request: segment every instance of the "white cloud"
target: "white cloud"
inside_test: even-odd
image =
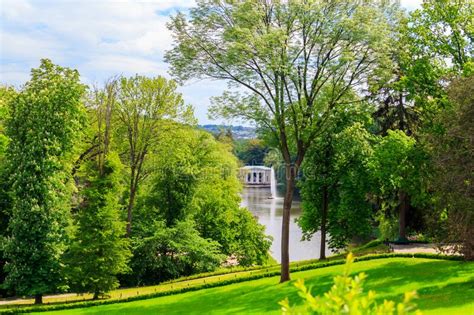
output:
[[[0,83],[3,84],[19,86],[23,83],[27,81],[29,77],[29,71],[25,71],[23,65],[19,64],[12,63],[7,65],[1,65],[0,70]],[[35,64],[31,66],[36,66]]]
[[[61,53],[66,47],[54,38],[46,34],[39,32],[24,33],[20,32],[7,32],[3,30],[0,30],[0,42],[1,46],[0,51],[2,59],[20,61],[25,61],[29,62],[47,57],[52,58],[60,62],[64,61]]]
[[[195,0],[145,0],[141,1],[125,0],[0,0],[0,83],[19,85],[27,81],[31,67],[37,67],[40,58],[49,58],[62,65],[78,69],[85,83],[100,83],[109,77],[118,74],[129,75],[140,74],[152,76],[160,75],[167,76],[168,65],[163,61],[163,53],[171,47],[172,39],[166,27],[170,15],[178,10],[185,10],[195,4]],[[195,105],[196,115],[201,122],[210,122],[207,118],[207,109],[210,97],[221,94],[226,86],[224,82],[210,81],[204,81],[180,87],[186,102]],[[410,10],[418,8],[422,0],[401,0],[402,5]]]
[[[115,75],[126,75],[128,76],[138,74],[151,76],[162,75],[166,75],[167,66],[168,65],[161,61],[155,61],[144,58],[124,55],[117,55],[110,54],[106,55],[95,56],[85,63],[81,64],[80,70],[90,74],[89,78],[91,79],[102,80]]]
[[[400,2],[402,7],[406,8],[409,12],[410,11],[420,8],[422,3],[422,0],[401,0]]]
[[[16,81],[20,76],[9,77],[4,69],[11,62],[19,63],[23,62],[25,67],[24,72],[29,73],[28,66],[42,58],[50,58],[55,62],[76,68],[89,79],[119,73],[142,73],[165,76],[167,67],[162,61],[165,50],[171,47],[171,37],[166,27],[170,12],[177,9],[186,9],[194,4],[194,0],[128,1],[89,1],[46,1],[0,0],[0,18],[1,22],[0,41],[0,52],[2,59],[2,80]]]

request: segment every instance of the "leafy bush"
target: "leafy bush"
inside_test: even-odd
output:
[[[206,272],[215,270],[225,258],[220,252],[218,243],[209,239],[202,238],[194,227],[193,222],[189,220],[185,221],[179,221],[172,227],[167,227],[163,221],[155,222],[154,226],[155,232],[152,236],[139,240],[135,240],[133,251],[134,255],[131,261],[132,274],[133,279],[126,279],[128,283],[143,285],[148,285],[171,279],[176,278],[182,275],[186,276],[195,273]]]
[[[346,263],[343,274],[334,278],[334,284],[330,290],[322,296],[315,297],[311,294],[310,289],[305,286],[303,279],[298,279],[295,285],[299,290],[299,295],[303,300],[306,313],[311,314],[384,314],[388,315],[395,314],[401,315],[411,313],[416,308],[412,301],[416,296],[416,292],[409,292],[405,293],[403,302],[397,304],[393,301],[384,300],[382,304],[376,303],[376,292],[370,291],[366,294],[363,293],[363,283],[367,276],[364,272],[354,277],[350,277],[352,265],[355,259],[351,252],[347,257]],[[282,314],[295,314],[299,313],[289,305],[289,300],[287,298],[279,303],[282,307]],[[416,310],[417,315],[422,313]]]
[[[389,214],[388,215],[383,211],[379,211],[375,218],[378,223],[379,238],[383,240],[393,240],[397,237],[399,230],[398,222],[398,218],[395,217]]]

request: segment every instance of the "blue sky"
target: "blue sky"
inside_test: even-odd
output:
[[[166,25],[170,15],[180,10],[186,10],[194,5],[194,0],[158,0],[152,1],[96,0],[0,0],[0,84],[20,86],[28,80],[30,69],[38,66],[40,58],[48,58],[60,65],[78,69],[84,82],[88,84],[100,84],[110,77],[116,75],[130,75],[139,74],[151,76],[161,75],[169,77],[167,73],[168,66],[163,60],[164,52],[171,47],[172,39]],[[206,116],[210,97],[220,95],[226,87],[225,83],[213,81],[189,82],[180,89],[186,102],[194,106],[196,116],[200,123],[214,123]],[[417,8],[422,0],[401,0],[402,5],[409,10]]]

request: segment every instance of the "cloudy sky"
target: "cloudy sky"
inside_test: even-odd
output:
[[[163,60],[164,52],[171,47],[172,40],[166,25],[170,15],[174,14],[179,10],[186,10],[194,5],[194,0],[157,0],[153,1],[97,0],[0,0],[0,83],[19,86],[28,80],[30,69],[38,66],[40,58],[48,58],[58,64],[78,69],[84,82],[88,84],[99,83],[110,77],[118,74],[125,75],[141,74],[150,76],[163,75],[169,77],[167,72],[168,66]],[[207,110],[210,96],[220,95],[225,88],[225,83],[212,81],[188,82],[180,90],[184,96],[185,101],[195,107],[195,113],[200,123],[212,123],[207,117]],[[409,10],[418,7],[421,0],[402,0],[402,5]]]

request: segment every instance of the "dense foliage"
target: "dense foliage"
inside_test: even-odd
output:
[[[67,238],[66,230],[70,222],[71,192],[71,171],[74,152],[84,121],[84,110],[80,100],[86,88],[79,82],[79,75],[77,71],[57,66],[46,60],[42,60],[40,67],[32,70],[32,77],[23,90],[9,102],[10,116],[7,122],[7,134],[10,138],[7,154],[11,203],[9,229],[5,251],[7,260],[5,267],[8,273],[5,283],[19,295],[35,295],[39,304],[44,293],[57,292],[64,285],[62,255],[66,248],[65,242]]]
[[[382,66],[386,70],[375,75],[369,80],[367,100],[375,107],[373,124],[364,126],[372,139],[364,144],[354,144],[355,148],[366,148],[366,154],[359,152],[363,180],[343,195],[346,199],[350,196],[356,197],[347,209],[343,216],[351,225],[338,224],[335,231],[330,232],[329,245],[334,248],[341,247],[358,240],[359,233],[350,229],[355,225],[351,218],[362,205],[367,211],[365,225],[367,231],[373,226],[379,238],[406,243],[409,237],[435,237],[442,244],[450,244],[449,251],[463,251],[467,258],[473,247],[468,231],[472,231],[471,182],[468,158],[472,153],[469,148],[470,116],[469,76],[472,72],[474,19],[472,1],[424,1],[421,8],[408,14],[398,13],[393,21],[396,28],[395,41],[387,51],[391,62]],[[306,171],[302,173],[303,214],[299,222],[308,237],[319,231],[331,228],[331,200],[337,193],[344,192],[344,172],[350,168],[342,168],[343,173],[337,173],[333,138],[337,139],[337,121],[330,121],[328,130],[309,147],[309,158],[305,163],[305,169],[315,170],[316,175]],[[329,189],[341,185],[335,192]],[[328,227],[324,227],[324,219],[328,221]],[[341,156],[348,157],[352,155],[348,152]],[[354,142],[358,136],[350,135]],[[341,230],[346,238],[340,238]],[[351,103],[349,108],[357,108]]]
[[[86,92],[86,86],[79,84],[79,72],[53,65],[49,60],[44,60],[39,68],[33,70],[31,80],[19,91],[2,87],[0,97],[0,131],[1,141],[0,160],[9,161],[0,165],[1,191],[0,217],[1,231],[0,261],[7,274],[5,286],[12,293],[35,296],[39,304],[43,294],[63,291],[90,292],[96,299],[122,284],[148,284],[218,268],[231,256],[234,263],[247,266],[266,263],[270,242],[264,233],[264,229],[246,209],[240,208],[240,184],[237,178],[237,160],[232,154],[232,145],[224,139],[219,140],[193,126],[194,120],[190,107],[185,105],[175,83],[161,77],[151,78],[138,76],[108,80],[103,87],[93,87]],[[4,159],[3,148],[7,143],[8,149]],[[3,128],[6,120],[6,134]]]
[[[474,227],[474,175],[473,170],[474,138],[474,76],[471,76],[459,79],[451,83],[448,92],[452,106],[445,111],[440,113],[436,120],[440,128],[437,134],[430,134],[429,139],[435,171],[433,179],[433,187],[436,191],[434,213],[429,212],[429,221],[433,231],[440,243],[454,246],[450,249],[460,252],[470,259],[474,259],[474,241],[472,234]]]
[[[72,288],[76,292],[90,292],[94,294],[94,299],[119,286],[117,275],[128,271],[128,261],[131,256],[128,239],[124,239],[125,231],[125,225],[120,216],[120,198],[122,171],[122,165],[117,156],[109,155],[104,160],[104,164],[99,167],[96,161],[90,161],[84,165],[84,187],[81,191],[80,207],[75,215],[75,230],[73,234],[73,239],[65,258],[69,268],[68,273]]]
[[[264,141],[257,139],[243,139],[236,141],[235,153],[237,157],[241,160],[244,165],[263,165],[265,157],[270,149],[262,142]]]
[[[314,141],[310,149],[306,160],[303,165],[303,177],[300,183],[303,205],[303,212],[298,222],[307,238],[311,238],[314,233],[321,231],[321,245],[320,258],[325,259],[325,252],[324,248],[327,240],[331,249],[342,249],[355,237],[367,239],[371,233],[372,205],[368,202],[366,195],[370,190],[368,161],[372,154],[374,138],[368,130],[371,124],[370,109],[365,103],[360,106],[355,106],[344,108],[334,113],[330,118],[330,125]],[[326,235],[331,235],[328,240]]]
[[[177,222],[174,226],[169,227],[163,222],[155,222],[149,227],[153,229],[153,234],[143,238],[134,238],[133,257],[131,264],[132,272],[124,279],[125,284],[134,285],[148,285],[175,278],[201,272],[211,271],[220,266],[221,263],[225,256],[221,254],[219,244],[215,241],[201,237],[195,227],[191,220]]]
[[[153,174],[138,200],[136,225],[134,229],[134,257],[132,261],[133,274],[127,278],[134,284],[151,283],[157,280],[164,280],[194,273],[212,270],[220,264],[225,256],[234,256],[241,265],[262,264],[266,262],[270,243],[264,235],[264,229],[246,209],[240,208],[238,195],[240,186],[235,175],[237,163],[228,144],[217,141],[209,134],[192,128],[183,128],[172,131],[172,137],[165,139],[155,153]],[[163,232],[176,237],[165,236]]]
[[[131,235],[133,211],[136,196],[140,186],[148,172],[147,168],[150,153],[158,145],[159,133],[164,131],[163,122],[167,120],[173,120],[187,122],[192,118],[192,112],[190,108],[184,105],[181,94],[176,91],[177,84],[162,77],[150,78],[138,75],[130,78],[121,77],[116,84],[112,101],[116,103],[114,115],[120,122],[116,131],[119,137],[128,140],[121,147],[121,151],[124,151],[125,163],[129,173],[129,177],[127,209],[127,236]]]

